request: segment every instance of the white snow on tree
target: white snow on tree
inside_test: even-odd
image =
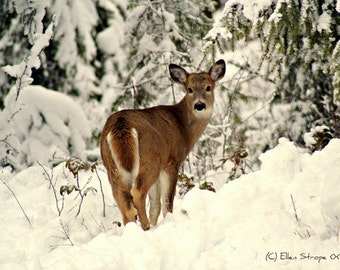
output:
[[[148,106],[156,99],[161,102],[174,103],[178,98],[177,93],[171,92],[172,88],[168,75],[167,68],[171,61],[181,64],[191,65],[197,58],[198,50],[196,46],[209,28],[212,21],[208,18],[207,13],[211,12],[215,9],[213,1],[199,1],[195,0],[175,1],[153,1],[139,0],[137,1],[129,1],[127,23],[125,27],[125,41],[124,45],[127,50],[127,59],[125,67],[126,75],[122,82],[124,86],[121,96],[121,101],[129,101],[128,106],[132,106],[136,108]]]
[[[30,54],[23,59],[22,58],[20,63],[12,65],[7,65],[2,68],[6,73],[12,77],[16,78],[16,86],[17,92],[16,99],[19,96],[21,89],[29,85],[33,82],[32,76],[32,69],[38,69],[41,65],[40,55],[44,49],[49,45],[52,38],[55,25],[54,17],[44,33],[42,20],[45,15],[45,9],[46,5],[45,1],[26,2],[16,0],[18,1],[9,1],[8,4],[9,5],[8,9],[15,9],[15,11],[23,17],[24,34],[28,36],[28,41],[32,46],[30,49]]]
[[[16,88],[12,88],[5,101],[6,109],[12,117],[8,122],[15,134],[11,134],[20,142],[16,146],[18,164],[31,164],[37,161],[41,163],[46,164],[53,162],[53,157],[58,158],[65,158],[69,156],[74,156],[85,159],[86,143],[91,136],[91,132],[88,121],[81,107],[77,104],[69,97],[64,94],[53,91],[40,86],[32,86],[25,87],[15,103],[16,95]]]
[[[284,136],[303,144],[303,134],[316,126],[327,125],[336,136],[336,125],[328,125],[338,120],[333,101],[339,99],[340,65],[339,22],[339,1],[327,0],[322,5],[320,1],[266,0],[257,1],[227,0],[224,9],[215,13],[215,5],[219,0],[167,0],[161,1],[135,0],[103,0],[45,1],[6,0],[0,13],[3,19],[0,28],[0,64],[13,78],[0,72],[0,114],[0,156],[9,159],[2,164],[13,164],[18,156],[22,159],[21,143],[16,136],[16,128],[8,122],[14,121],[18,113],[4,105],[5,97],[14,84],[25,86],[31,83],[72,96],[72,100],[80,105],[90,125],[92,148],[96,150],[101,129],[108,114],[123,108],[141,107],[178,102],[183,92],[170,81],[167,68],[170,61],[184,66],[191,71],[204,70],[215,60],[222,58],[228,63],[226,76],[216,91],[216,105],[211,123],[189,158],[184,171],[201,178],[211,169],[227,169],[221,165],[221,160],[236,160],[240,153],[247,152],[254,163],[261,152],[276,145],[278,137]],[[67,149],[66,153],[74,152],[70,143]],[[308,62],[306,67],[298,66],[303,61]],[[302,28],[306,33],[296,35]],[[291,54],[296,58],[292,60],[287,58]],[[213,19],[216,14],[216,21],[212,28]],[[200,56],[202,44],[205,48]]]
[[[50,14],[56,15],[56,22],[57,26],[55,32],[55,40],[59,43],[55,57],[59,65],[66,71],[66,75],[68,79],[68,83],[63,85],[64,87],[63,92],[77,91],[77,94],[86,100],[91,92],[98,92],[99,90],[96,84],[95,68],[89,64],[96,57],[96,47],[94,39],[92,35],[95,26],[98,20],[95,4],[93,0],[77,0],[73,1],[60,0],[53,1],[49,9]]]
[[[339,100],[340,80],[340,37],[339,26],[340,22],[339,1],[331,0],[325,1],[263,0],[259,1],[239,0],[231,0],[226,2],[225,7],[215,22],[213,27],[205,37],[206,42],[202,50],[203,57],[222,53],[230,59],[229,63],[237,70],[231,89],[234,89],[234,114],[239,113],[232,125],[243,129],[241,133],[247,144],[257,152],[256,156],[266,148],[276,146],[275,138],[282,136],[288,137],[300,144],[304,144],[303,134],[318,125],[325,125],[330,128],[335,137],[340,136],[339,130],[340,124]],[[257,101],[257,108],[246,117],[242,111],[249,109],[251,100]],[[229,56],[228,50],[234,51],[235,55]],[[244,104],[240,105],[243,98]],[[264,82],[268,83],[267,88]]]

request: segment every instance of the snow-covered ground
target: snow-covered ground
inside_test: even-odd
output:
[[[64,202],[59,192],[60,185],[74,185],[76,181],[63,163],[52,170],[39,166],[33,166],[15,175],[6,168],[0,169],[0,199],[1,203],[0,220],[0,269],[219,269],[340,269],[340,244],[338,236],[340,209],[340,140],[334,138],[324,150],[311,155],[304,150],[296,147],[294,143],[282,138],[277,147],[260,156],[262,167],[257,171],[225,184],[226,174],[211,174],[209,181],[214,181],[217,193],[194,188],[181,199],[176,197],[174,213],[167,216],[154,228],[146,232],[142,231],[138,224],[132,223],[123,228],[118,226],[120,215],[114,204],[106,178],[105,172],[99,167],[97,173],[89,171],[80,171],[79,176],[80,187],[89,190],[81,205],[79,217],[75,217],[79,207],[80,198],[77,191],[64,196]],[[13,191],[30,221],[28,222],[9,188]],[[103,218],[103,194],[104,196],[106,216]],[[56,201],[50,182],[54,186],[58,200]],[[99,178],[102,182],[104,194],[100,191]],[[59,218],[56,203],[61,214]]]

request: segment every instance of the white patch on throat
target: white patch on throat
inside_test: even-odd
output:
[[[214,108],[210,107],[208,108],[207,108],[201,111],[199,111],[195,109],[194,108],[193,113],[196,119],[210,119],[212,115],[213,111],[213,109]]]

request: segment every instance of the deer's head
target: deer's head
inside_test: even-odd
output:
[[[195,117],[199,119],[202,118],[210,118],[212,113],[214,101],[214,94],[215,82],[219,80],[224,77],[225,71],[225,64],[224,60],[219,60],[210,68],[208,72],[193,73],[189,73],[183,68],[177,65],[173,64],[169,64],[169,69],[171,77],[175,82],[180,84],[184,86],[186,93],[185,99],[189,109],[191,109]]]

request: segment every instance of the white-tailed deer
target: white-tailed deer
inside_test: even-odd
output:
[[[108,174],[108,178],[112,188],[113,195],[121,212],[124,225],[139,218],[143,230],[149,229],[149,223],[146,212],[146,197],[149,193],[150,204],[149,215],[151,225],[156,225],[161,208],[161,198],[163,215],[173,210],[173,203],[179,169],[188,154],[205,129],[211,117],[213,108],[215,82],[223,77],[225,72],[225,64],[224,60],[219,60],[212,66],[208,72],[189,73],[181,67],[173,64],[168,65],[171,77],[175,82],[184,86],[187,95],[177,104],[170,106],[159,106],[138,110],[123,110],[113,114],[108,119],[102,132],[101,141],[101,155]]]

